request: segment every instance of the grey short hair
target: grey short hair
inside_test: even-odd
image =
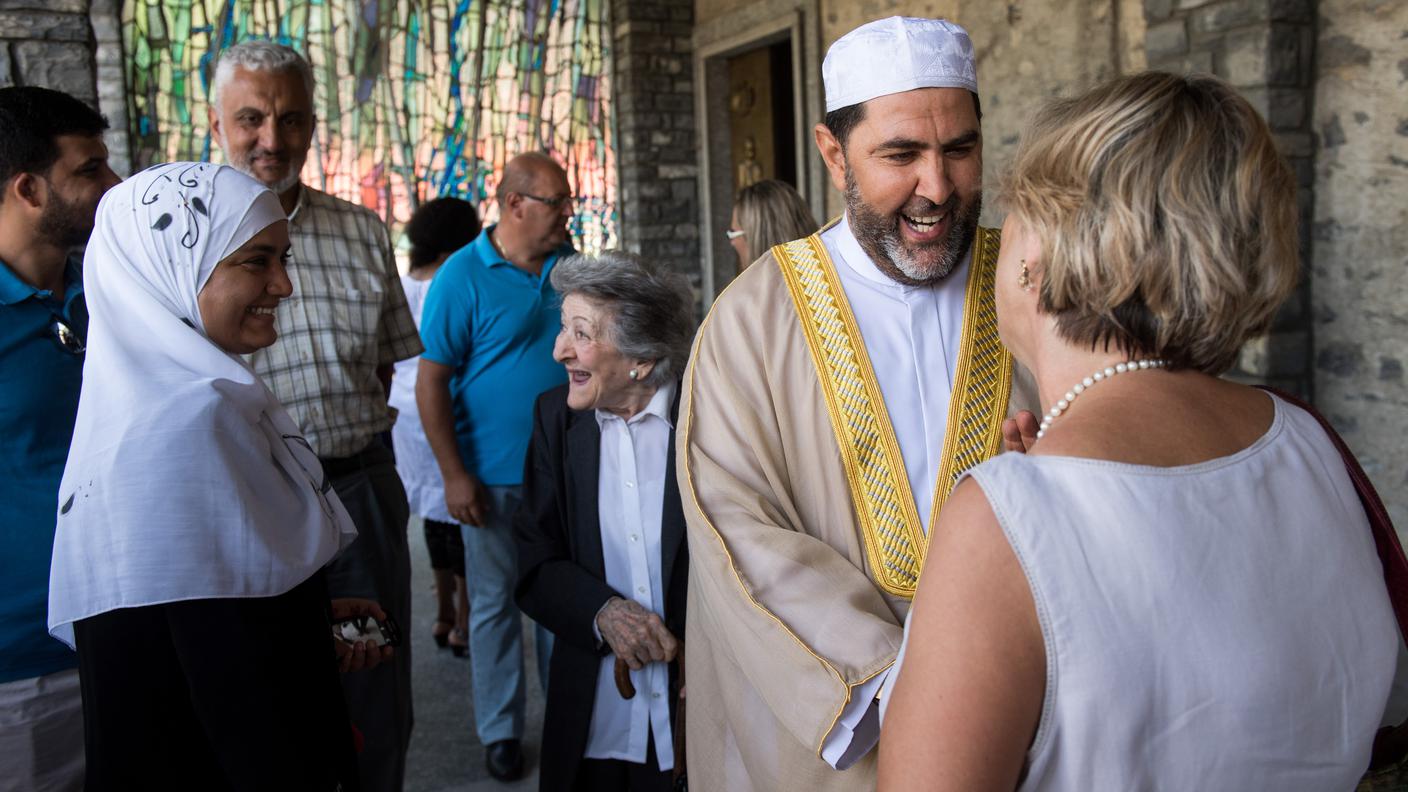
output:
[[[695,329],[693,293],[687,278],[639,256],[621,251],[606,251],[596,256],[580,254],[569,257],[553,266],[550,277],[551,285],[564,297],[575,294],[589,299],[605,308],[611,318],[606,335],[627,358],[656,361],[644,383],[658,388],[679,378],[687,360]]]
[[[311,104],[313,100],[315,83],[312,69],[308,61],[292,48],[268,40],[248,40],[226,49],[220,53],[212,83],[210,103],[219,111],[220,95],[225,84],[232,78],[237,67],[252,71],[269,71],[279,73],[296,72],[303,82]]]

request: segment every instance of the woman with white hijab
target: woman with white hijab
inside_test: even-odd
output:
[[[342,701],[326,591],[319,570],[355,537],[355,529],[292,420],[240,356],[274,343],[274,309],[293,290],[283,264],[290,248],[286,216],[273,192],[232,168],[204,163],[173,163],[144,170],[104,196],[84,263],[90,321],[84,386],[62,486],[50,586],[49,631],[78,650],[84,704],[88,789],[353,789],[356,785],[352,730]]]

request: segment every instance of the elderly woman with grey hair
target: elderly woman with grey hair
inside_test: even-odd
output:
[[[553,356],[566,367],[569,383],[539,396],[524,480],[524,499],[516,527],[519,555],[518,604],[523,611],[557,636],[549,676],[540,777],[541,790],[669,790],[676,762],[672,720],[681,683],[675,658],[682,652],[688,562],[684,522],[674,468],[674,430],[682,375],[694,330],[692,294],[686,279],[652,262],[620,251],[595,256],[575,256],[554,267],[550,281],[562,296],[562,323]]]

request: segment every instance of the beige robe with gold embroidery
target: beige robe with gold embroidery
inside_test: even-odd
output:
[[[875,786],[875,751],[844,772],[832,769],[820,757],[821,745],[851,697],[852,689],[891,666],[900,646],[909,599],[884,593],[872,578],[837,439],[799,315],[772,253],[744,271],[717,300],[699,333],[685,382],[677,441],[677,467],[691,554],[687,633],[687,745],[690,786],[696,792],[869,790]],[[1017,368],[1007,414],[1038,405],[1030,375]]]

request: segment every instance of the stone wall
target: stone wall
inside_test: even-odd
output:
[[[94,35],[96,87],[98,107],[108,120],[110,127],[105,136],[109,151],[109,164],[117,174],[124,177],[130,174],[131,168],[128,121],[129,120],[122,38],[120,25],[122,0],[91,0],[90,21]]]
[[[1316,402],[1344,435],[1385,499],[1399,531],[1408,534],[1408,399],[1404,368],[1408,363],[1408,175],[1408,3],[1391,0],[1320,0],[1313,124],[1319,144],[1314,173],[1315,193],[1312,292],[1314,323],[1314,379]]]
[[[695,156],[694,86],[691,67],[693,8],[691,0],[613,0],[611,6],[614,49],[614,78],[621,241],[622,248],[668,263],[690,276],[697,289],[700,282],[698,226],[698,169]]]
[[[0,0],[0,85],[35,85],[64,91],[97,106],[93,32],[89,23],[89,0]]]
[[[119,20],[121,0],[45,0],[0,0],[0,85],[34,85],[64,91],[94,106],[108,118],[110,129],[105,136],[113,169],[124,177],[129,171],[127,117]]]

